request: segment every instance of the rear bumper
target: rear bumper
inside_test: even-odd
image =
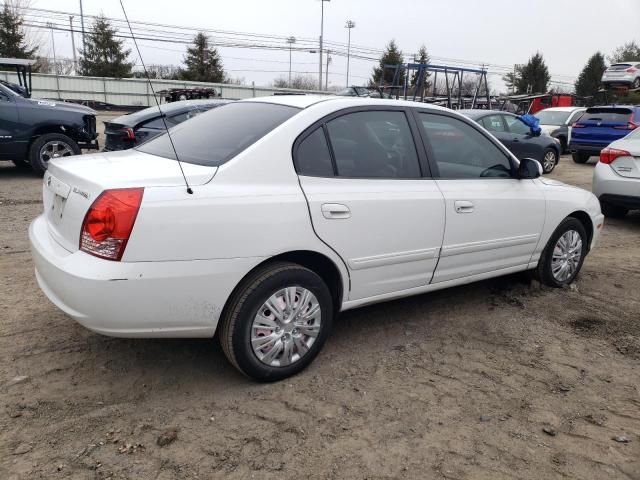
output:
[[[258,258],[156,262],[116,262],[100,259],[80,251],[69,253],[50,236],[45,217],[40,216],[30,224],[29,235],[37,282],[51,302],[86,328],[101,334],[120,337],[210,337],[214,335],[217,323],[225,303],[232,290],[246,273],[263,259]]]
[[[616,173],[609,165],[598,163],[594,170],[592,185],[593,192],[600,201],[609,203],[618,206],[631,209],[640,209],[640,179],[634,178],[624,177]]]
[[[571,142],[569,146],[570,152],[575,153],[581,153],[588,154],[592,156],[599,156],[601,151],[608,145],[582,144]]]

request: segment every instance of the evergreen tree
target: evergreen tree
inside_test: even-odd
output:
[[[379,86],[385,64],[390,65],[404,65],[403,55],[396,44],[395,40],[391,40],[385,49],[380,59],[379,66],[374,68],[370,82],[370,85]],[[394,71],[390,69],[386,69],[384,72],[384,84],[391,85],[394,75]],[[403,68],[400,75],[399,85],[403,85],[405,78],[405,72]],[[395,91],[390,93],[396,94]]]
[[[606,68],[604,54],[597,52],[591,56],[579,75],[575,85],[575,91],[578,96],[593,96],[600,88],[601,82],[601,78]]]
[[[611,63],[618,63],[628,61],[640,61],[640,47],[634,40],[617,48],[608,58]]]
[[[420,48],[418,52],[418,57],[415,59],[414,63],[422,64],[425,65],[430,63],[430,57],[427,50],[425,45],[423,44]],[[424,88],[427,90],[429,89],[429,82],[428,80],[431,75],[429,72],[425,71],[423,80],[424,84]],[[413,74],[410,82],[411,86],[415,86],[417,82],[418,78],[418,73],[416,70]]]
[[[517,93],[546,93],[548,88],[550,77],[547,67],[541,54],[538,52],[532,56],[527,64],[523,66],[520,72],[520,77],[516,83]]]
[[[518,65],[514,67],[514,70],[505,74],[502,78],[503,82],[504,82],[508,92],[516,92],[518,82],[521,77],[521,69],[522,67]]]
[[[95,21],[90,31],[86,33],[85,48],[80,53],[79,63],[81,75],[90,76],[123,78],[131,76],[133,63],[127,62],[130,50],[124,48],[124,40],[116,38],[117,31],[102,14]]]
[[[180,70],[180,78],[191,81],[222,83],[226,77],[220,56],[216,48],[209,45],[209,38],[205,33],[199,32],[194,38],[192,46],[187,48],[187,53],[184,59],[185,68]]]
[[[32,59],[37,49],[29,47],[25,39],[25,33],[23,29],[23,19],[15,5],[9,3],[5,3],[0,12],[0,57],[27,59]]]

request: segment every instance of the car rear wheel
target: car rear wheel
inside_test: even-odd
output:
[[[543,168],[543,172],[546,174],[551,173],[554,169],[558,162],[558,153],[552,148],[547,148],[544,153],[543,162],[542,164]]]
[[[590,155],[585,153],[579,152],[573,152],[572,154],[572,158],[575,163],[582,164],[586,163],[589,159]]]
[[[610,204],[610,203],[600,201],[602,213],[609,218],[622,218],[628,213],[628,209],[626,208]]]
[[[62,134],[53,133],[51,134],[45,134],[37,138],[30,147],[28,156],[31,167],[38,175],[43,175],[47,169],[50,160],[57,158],[81,154],[80,149],[76,142],[69,137]]]
[[[584,227],[579,220],[569,217],[560,224],[550,238],[541,255],[536,272],[536,275],[541,282],[551,287],[560,287],[571,284],[581,269],[587,250],[588,237]]]
[[[298,373],[309,365],[318,354],[331,329],[333,317],[333,304],[329,289],[321,277],[311,270],[293,263],[278,262],[264,266],[253,273],[237,288],[229,302],[221,320],[220,341],[226,356],[236,368],[249,377],[259,381],[276,381]]]
[[[633,90],[634,89],[636,89],[640,88],[640,77],[639,77],[635,79],[632,85]]]

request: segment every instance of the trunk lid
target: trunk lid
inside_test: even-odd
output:
[[[155,156],[133,150],[67,157],[51,161],[43,180],[43,196],[44,210],[51,235],[58,243],[71,252],[78,250],[82,223],[88,209],[98,196],[106,189],[138,187],[171,187],[186,186],[178,164],[175,160]],[[211,180],[217,171],[217,167],[181,163],[185,174],[191,186],[203,185]]]
[[[618,142],[613,143],[610,147],[613,148],[627,151],[632,155],[620,157],[610,164],[610,167],[619,175],[628,178],[640,178],[640,138],[626,138]]]

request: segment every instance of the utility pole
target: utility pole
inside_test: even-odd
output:
[[[70,14],[69,18],[70,28],[70,32],[72,45],[73,55],[74,68],[74,72],[77,76],[78,72],[78,67],[76,53],[75,40],[75,36],[73,26],[73,20],[74,16]]]
[[[319,40],[319,90],[322,90],[322,72],[323,64],[322,66],[323,60],[322,56],[323,54],[323,33],[324,11],[324,3],[331,0],[320,0],[321,6],[321,30]]]
[[[54,64],[54,73],[58,74],[58,68],[55,49],[55,40],[54,35],[53,24],[49,22],[48,21],[47,26],[50,28],[51,32],[52,49]]]
[[[292,60],[292,45],[296,43],[296,38],[292,36],[286,39],[286,41],[289,45],[289,51],[290,55],[289,56],[289,72],[288,87],[291,88],[291,80]]]
[[[346,82],[346,86],[349,87],[349,77],[350,55],[350,47],[351,31],[355,26],[355,22],[351,21],[352,20],[347,20],[345,27],[346,28],[348,29],[348,40],[347,61]]]
[[[326,73],[325,71],[326,76],[325,83],[325,90],[329,89],[328,88],[329,83],[328,79],[329,73],[329,65],[331,61],[331,50],[327,50],[326,69]]]
[[[83,51],[84,53],[86,47],[85,44],[85,29],[84,22],[83,7],[82,0],[80,0],[80,9],[81,23],[82,39],[82,43]]]

